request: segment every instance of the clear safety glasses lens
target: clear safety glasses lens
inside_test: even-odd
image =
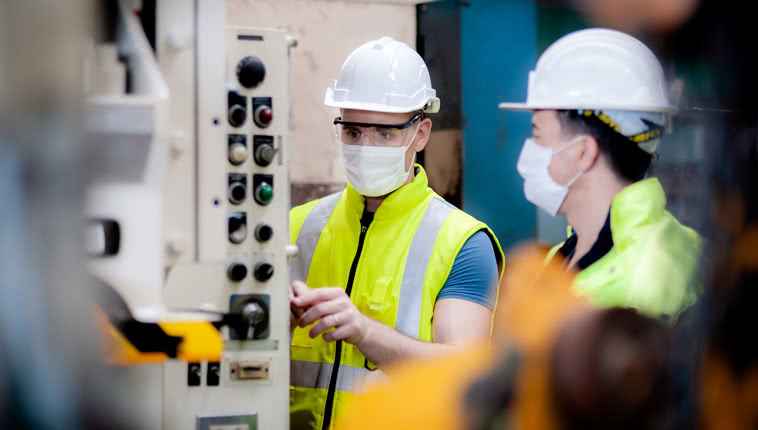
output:
[[[336,133],[339,141],[345,144],[352,145],[396,146],[402,146],[408,130],[406,129],[371,127],[362,127],[351,125],[336,124]]]
[[[353,145],[394,146],[402,146],[411,126],[422,118],[422,114],[418,114],[404,124],[392,125],[351,122],[344,121],[340,118],[336,118],[334,122],[336,129],[336,135],[339,141],[345,144]]]

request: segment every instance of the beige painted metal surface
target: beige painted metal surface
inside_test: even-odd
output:
[[[161,299],[164,264],[163,242],[164,234],[162,217],[163,179],[166,172],[166,152],[164,143],[169,97],[169,91],[138,21],[134,15],[128,13],[122,1],[121,12],[124,29],[118,42],[120,51],[126,53],[126,62],[131,72],[133,85],[130,94],[90,94],[87,100],[87,129],[106,162],[101,165],[90,166],[93,183],[86,192],[85,213],[90,220],[114,220],[119,224],[123,237],[118,255],[90,260],[89,267],[94,276],[114,288],[127,303],[136,318],[145,321],[158,321],[166,312]]]
[[[361,43],[387,35],[415,47],[416,31],[416,11],[412,1],[401,4],[391,4],[383,2],[352,2],[321,0],[227,0],[227,20],[230,24],[279,28],[298,38],[299,46],[292,54],[292,131],[291,180],[297,184],[342,184],[346,181],[332,123],[339,111],[323,106],[325,90],[337,76],[346,57]]]

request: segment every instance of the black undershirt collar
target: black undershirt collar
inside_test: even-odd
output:
[[[598,235],[597,239],[587,254],[583,256],[578,260],[576,265],[579,270],[583,270],[596,262],[608,253],[613,248],[613,241],[610,223],[610,212],[607,217],[604,225]],[[573,256],[577,243],[577,236],[575,231],[566,241],[558,251],[566,260],[570,260]]]

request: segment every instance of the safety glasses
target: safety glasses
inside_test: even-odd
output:
[[[394,146],[402,146],[406,135],[410,127],[422,118],[423,114],[420,113],[415,115],[406,123],[394,125],[369,123],[351,122],[343,121],[340,116],[334,120],[337,138],[344,144],[353,145]]]

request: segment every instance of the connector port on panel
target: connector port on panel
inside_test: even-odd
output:
[[[258,361],[232,362],[230,366],[230,378],[233,380],[252,380],[267,379],[269,374],[269,362],[265,360]]]

